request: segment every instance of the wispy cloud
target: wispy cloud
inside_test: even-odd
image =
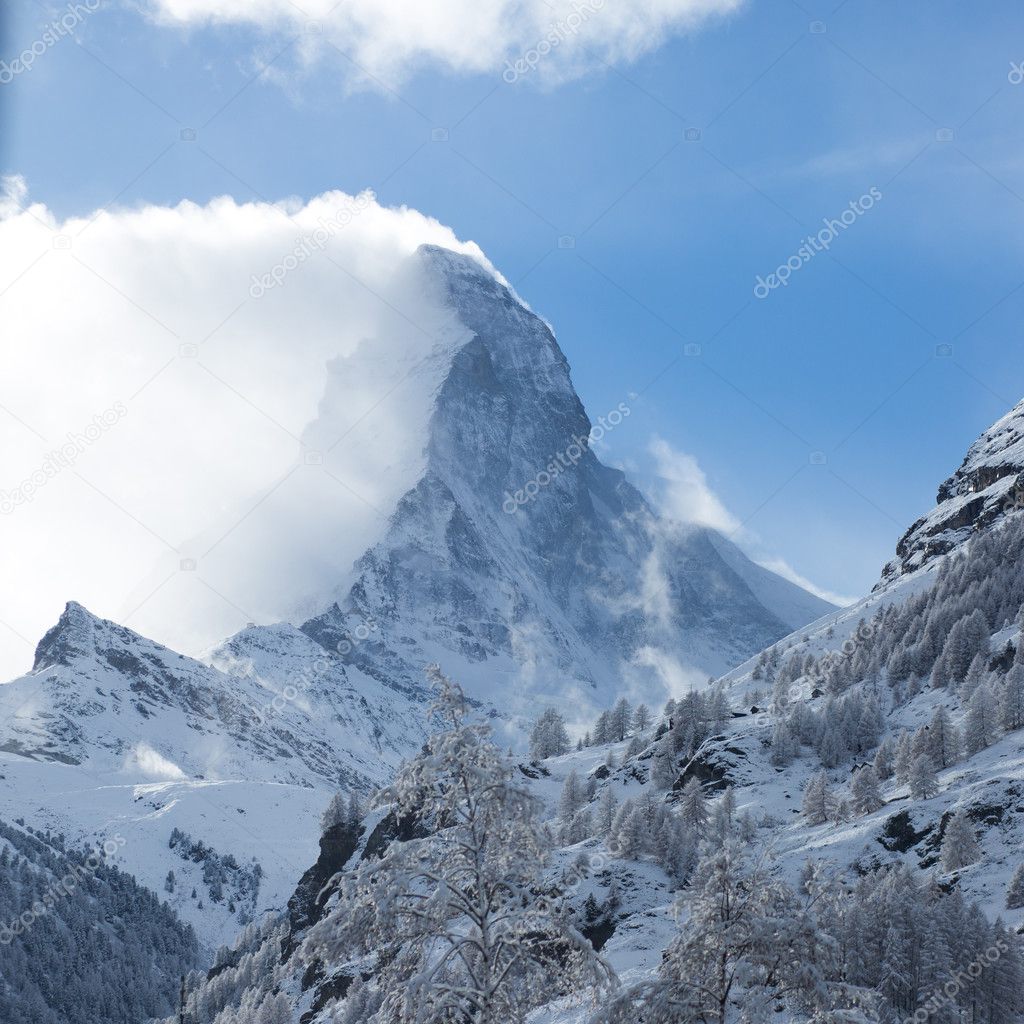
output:
[[[768,558],[756,559],[757,564],[799,586],[818,597],[833,604],[840,606],[849,606],[859,599],[858,597],[845,596],[818,586],[790,566],[783,558]]]

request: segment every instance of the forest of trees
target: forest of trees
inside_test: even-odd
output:
[[[66,848],[63,838],[0,822],[0,1020],[7,1024],[126,1024],[164,1015],[175,1006],[180,977],[199,963],[200,950],[195,936],[158,897],[111,863],[102,846],[97,850]]]
[[[261,865],[254,858],[250,865],[240,865],[232,854],[221,855],[201,840],[196,840],[180,829],[173,828],[167,845],[184,860],[202,865],[202,892],[194,889],[191,897],[199,906],[204,898],[216,904],[224,903],[230,913],[236,913],[241,924],[248,924],[252,919],[252,912],[257,900],[263,873]],[[177,884],[174,872],[170,870],[165,883],[165,892],[174,893]]]

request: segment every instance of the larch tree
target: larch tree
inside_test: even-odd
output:
[[[895,743],[891,735],[886,735],[876,752],[873,764],[874,769],[879,780],[886,781],[892,778],[895,772]]]
[[[991,745],[996,740],[998,732],[996,704],[989,686],[983,683],[976,690],[968,703],[967,714],[964,725],[964,743],[968,756],[972,756]]]
[[[932,758],[927,754],[919,754],[912,763],[908,775],[908,785],[911,795],[915,799],[929,799],[937,795],[939,788],[936,770]]]
[[[1000,696],[1000,717],[1003,728],[1010,732],[1024,727],[1024,665],[1014,664],[1006,676]]]
[[[966,811],[962,809],[956,811],[947,823],[941,847],[940,854],[943,869],[948,872],[958,870],[977,861],[982,853],[978,842],[975,829]]]
[[[574,815],[585,802],[585,791],[576,771],[572,769],[564,781],[559,803],[559,817],[564,822],[570,821]]]
[[[1016,868],[1012,876],[1007,890],[1006,901],[1006,909],[1019,909],[1024,908],[1024,863],[1020,863]]]
[[[554,756],[559,756],[568,752],[570,743],[563,716],[555,708],[548,708],[541,715],[533,727],[530,739],[530,755],[533,760],[540,760]]]
[[[870,765],[866,765],[857,771],[852,778],[850,789],[851,794],[850,801],[851,808],[855,814],[862,815],[870,814],[882,807],[885,802],[881,795],[879,779],[874,768]]]
[[[824,824],[833,818],[836,807],[836,801],[831,789],[827,773],[823,770],[810,778],[804,788],[802,803],[802,813],[808,824],[815,826]]]
[[[684,824],[699,836],[703,836],[707,829],[709,818],[709,812],[701,784],[692,776],[683,787],[679,807],[680,818]]]
[[[633,728],[638,733],[646,732],[651,723],[651,713],[649,707],[645,704],[641,703],[636,708],[633,715]]]
[[[518,784],[513,761],[492,744],[488,725],[471,721],[464,692],[434,666],[428,671],[439,693],[431,712],[442,728],[430,736],[421,754],[400,769],[393,784],[378,794],[377,803],[390,808],[399,821],[416,821],[425,836],[391,843],[380,857],[369,859],[341,878],[337,906],[308,934],[307,953],[337,964],[365,954],[375,954],[374,980],[381,999],[372,1024],[520,1024],[534,1007],[549,1001],[555,993],[602,989],[615,983],[613,973],[578,932],[561,900],[544,891],[542,873],[549,841],[538,822],[536,800]]]

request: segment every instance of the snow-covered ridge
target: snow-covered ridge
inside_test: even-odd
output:
[[[1011,513],[1024,509],[1024,400],[978,438],[970,447],[960,467],[939,488],[934,509],[912,525],[897,545],[896,558],[885,567],[880,586],[930,563],[936,558],[955,549],[976,533],[994,525]]]

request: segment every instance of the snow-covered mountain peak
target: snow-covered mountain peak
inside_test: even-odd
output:
[[[661,531],[655,511],[620,471],[604,466],[590,446],[632,415],[627,398],[592,422],[573,386],[569,365],[548,324],[524,304],[499,277],[471,257],[425,246],[416,252],[420,267],[465,331],[464,343],[454,351],[438,385],[426,437],[426,464],[420,480],[399,500],[384,537],[356,562],[356,580],[329,610],[308,620],[302,629],[329,650],[342,643],[345,656],[369,674],[418,684],[423,663],[440,660],[476,697],[509,710],[530,712],[539,700],[594,706],[608,700],[625,675],[659,701],[674,687],[697,685],[788,632],[829,611],[832,606],[773,576],[774,586],[726,538],[711,539],[706,530]],[[354,645],[350,633],[373,622],[373,635]]]
[[[98,618],[76,601],[68,601],[58,621],[46,633],[36,647],[32,671],[36,672],[52,665],[68,665],[74,658],[83,656],[95,650],[95,636],[97,631],[112,625]]]
[[[1024,400],[981,435],[970,447],[961,465],[938,489],[935,508],[913,524],[897,545],[897,557],[884,568],[881,586],[931,563],[937,558],[959,547],[977,533],[999,523],[1008,515],[1024,509]]]

